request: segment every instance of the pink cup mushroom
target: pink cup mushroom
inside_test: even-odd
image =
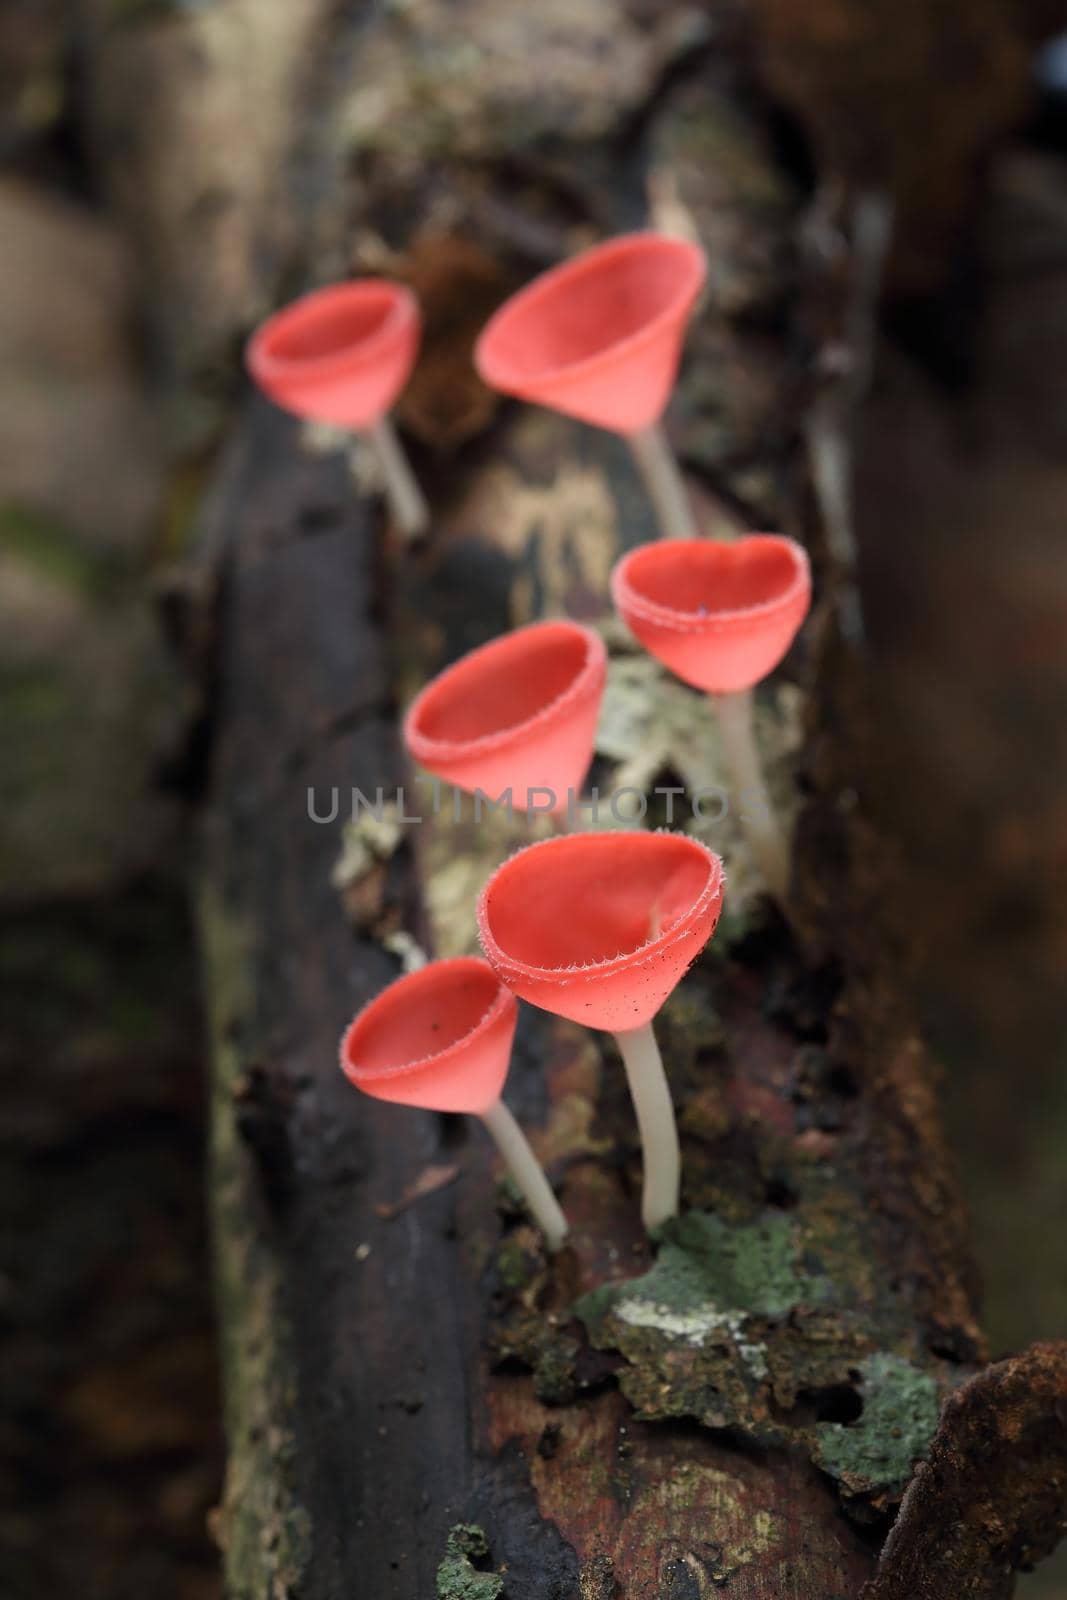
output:
[[[675,383],[686,325],[707,273],[702,251],[687,240],[641,231],[610,240],[545,273],[508,300],[489,321],[479,338],[474,359],[480,375],[489,386],[626,436],[653,501],[663,534],[691,537],[698,533],[681,475],[659,423]]]
[[[569,789],[578,792],[591,763],[596,725],[606,678],[606,650],[598,634],[570,621],[550,621],[522,627],[468,653],[432,680],[415,698],[404,720],[404,738],[410,754],[432,773],[468,792],[480,791],[494,802],[510,790],[513,803],[523,810],[535,809],[534,792],[540,790],[552,803],[542,808],[559,814],[567,809]]]
[[[678,1213],[680,1180],[679,1142],[668,1085],[652,1026],[652,1019],[713,933],[722,905],[723,877],[721,860],[698,841],[681,834],[626,831],[563,836],[531,844],[510,857],[488,881],[478,903],[479,932],[484,952],[504,983],[522,998],[557,1015],[614,1033],[622,1055],[638,1122],[644,1157],[642,1218],[649,1229]]]
[[[717,713],[725,754],[741,807],[741,819],[754,858],[770,891],[782,902],[788,886],[789,852],[769,803],[754,740],[751,690],[782,661],[811,606],[811,580],[807,554],[793,539],[757,533],[727,544],[708,541],[664,540],[636,548],[616,563],[610,584],[616,609],[640,642],[682,680],[709,693]]]
[[[410,538],[424,532],[429,524],[426,504],[404,455],[388,413],[411,373],[420,341],[421,321],[417,299],[405,286],[382,279],[367,278],[338,283],[307,294],[265,320],[250,339],[245,357],[253,379],[278,406],[301,417],[367,433],[380,462],[391,512],[402,532]]]
[[[509,1064],[518,1011],[517,1001],[486,962],[475,957],[435,961],[395,981],[359,1012],[342,1038],[340,1057],[342,1069],[354,1087],[375,1098],[435,1111],[468,1113],[482,1118],[551,1250],[559,1249],[567,1232],[567,1221],[523,1132],[501,1099]]]

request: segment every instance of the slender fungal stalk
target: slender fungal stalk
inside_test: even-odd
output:
[[[742,690],[735,693],[712,695],[727,764],[739,809],[739,818],[754,860],[769,890],[779,903],[784,903],[789,882],[789,853],[786,841],[775,817],[766,788],[754,740],[752,690]]]
[[[522,1194],[535,1221],[545,1236],[549,1250],[554,1252],[560,1248],[568,1231],[568,1224],[535,1154],[515,1118],[503,1102],[499,1101],[482,1115],[482,1120],[495,1142],[511,1175]]]
[[[629,436],[630,447],[655,509],[662,537],[672,538],[693,538],[698,536],[699,530],[679,466],[660,424],[656,423],[641,431]]]
[[[618,1032],[615,1036],[624,1062],[642,1144],[644,1165],[642,1216],[646,1229],[652,1229],[678,1213],[680,1189],[680,1148],[671,1097],[660,1053],[651,1022],[636,1029]]]
[[[382,471],[386,496],[392,516],[403,534],[410,539],[426,532],[429,525],[429,509],[405,455],[390,417],[385,415],[369,427],[368,434],[374,446]]]

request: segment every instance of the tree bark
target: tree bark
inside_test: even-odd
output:
[[[203,569],[216,600],[213,739],[198,893],[213,1048],[213,1197],[231,1461],[218,1527],[232,1596],[539,1597],[853,1596],[868,1578],[915,1461],[932,1446],[941,1405],[983,1362],[961,1214],[938,1121],[932,1071],[902,999],[899,954],[883,930],[889,861],[865,796],[863,662],[841,633],[842,575],[827,553],[827,474],[812,474],[804,440],[820,351],[870,312],[873,275],[847,255],[817,274],[790,251],[801,203],[772,157],[742,38],[669,10],[652,21],[542,6],[517,31],[506,5],[462,8],[479,60],[470,65],[455,14],[427,6],[363,27],[340,118],[360,182],[351,189],[333,141],[307,221],[316,263],[378,265],[414,281],[429,313],[425,359],[401,408],[435,515],[426,547],[398,549],[336,455],[312,450],[305,431],[256,402],[247,408],[204,525]],[[650,823],[669,821],[658,787],[713,788],[722,769],[707,707],[652,668],[610,622],[606,579],[618,551],[653,535],[650,512],[621,442],[524,408],[497,408],[468,376],[472,328],[511,284],[588,236],[646,221],[646,198],[655,220],[694,229],[713,250],[711,286],[670,419],[705,529],[769,523],[808,539],[820,600],[786,681],[762,700],[760,729],[778,802],[796,812],[790,926],[763,903],[732,818],[700,824],[729,861],[729,909],[712,945],[662,1015],[662,1044],[682,1127],[686,1217],[653,1248],[638,1227],[639,1163],[620,1065],[609,1042],[525,1009],[507,1096],[540,1150],[575,1227],[572,1247],[546,1260],[476,1129],[359,1098],[336,1068],[340,1030],[416,946],[439,954],[474,947],[473,894],[525,826],[435,813],[397,748],[397,710],[415,686],[461,650],[535,616],[566,613],[604,625],[613,663],[595,781],[643,796]],[[342,829],[353,787],[385,798],[383,818]],[[568,67],[547,80],[530,65],[560,48]]]

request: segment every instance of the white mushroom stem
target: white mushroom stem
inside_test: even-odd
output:
[[[699,530],[681,471],[660,424],[656,423],[629,436],[629,443],[637,466],[653,503],[662,536],[670,538],[693,538],[698,536]]]
[[[653,1229],[678,1213],[681,1171],[679,1141],[670,1093],[660,1053],[651,1022],[636,1029],[617,1032],[615,1037],[623,1059],[642,1143],[644,1170],[642,1201],[642,1218],[646,1229]]]
[[[427,504],[401,445],[391,418],[386,414],[366,430],[376,453],[382,473],[386,497],[392,518],[407,539],[412,539],[426,532],[429,526],[429,512]]]
[[[510,1111],[501,1100],[482,1114],[482,1120],[496,1144],[510,1174],[520,1191],[536,1223],[543,1233],[550,1251],[557,1251],[563,1243],[568,1231],[568,1224],[541,1166],[521,1128]]]
[[[723,749],[733,789],[732,803],[738,808],[739,818],[755,863],[768,889],[779,903],[785,903],[789,879],[789,852],[786,840],[772,810],[755,744],[752,690],[711,696],[718,720]]]

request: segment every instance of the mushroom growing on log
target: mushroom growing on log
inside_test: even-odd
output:
[[[513,1180],[551,1249],[559,1249],[568,1227],[545,1175],[522,1130],[502,1100],[518,1013],[516,999],[483,961],[461,957],[425,965],[398,979],[362,1008],[343,1036],[340,1055],[342,1070],[357,1089],[375,1098],[420,1108],[479,1116],[494,1140]]]
[[[660,422],[674,386],[686,324],[707,273],[701,250],[688,241],[646,232],[612,239],[552,269],[517,293],[496,312],[479,339],[474,357],[480,375],[490,386],[616,432],[627,439],[652,501],[664,536],[695,537],[699,531],[689,504],[685,484]]]

